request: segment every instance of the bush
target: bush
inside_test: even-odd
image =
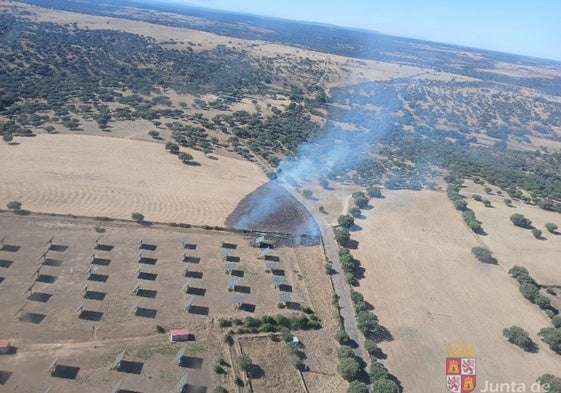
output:
[[[561,326],[561,315],[554,315],[551,319],[551,321],[554,327],[556,328],[560,328]]]
[[[514,344],[525,350],[532,349],[533,343],[527,331],[526,331],[520,327],[516,326],[511,326],[513,327],[503,329],[503,336],[505,336],[509,342]]]
[[[534,299],[534,303],[540,307],[542,309],[546,309],[550,307],[551,303],[550,304],[550,299],[546,296],[538,293],[535,297]]]
[[[376,198],[383,198],[383,196],[380,188],[376,187],[370,187],[366,189],[366,191],[369,197]]]
[[[337,368],[338,373],[347,381],[351,381],[355,380],[360,370],[360,366],[356,359],[352,358],[343,358],[339,360]]]
[[[349,385],[347,389],[347,393],[369,393],[368,386],[362,382],[358,381],[352,381]]]
[[[223,327],[228,327],[232,326],[232,324],[231,320],[223,318],[222,317],[219,321],[219,326],[225,328]]]
[[[346,215],[340,215],[338,218],[338,224],[345,228],[348,228],[354,224],[354,217],[348,214]]]
[[[225,372],[224,368],[217,364],[215,364],[213,369],[215,373],[219,375],[224,374],[226,374],[226,370]]]
[[[154,130],[150,130],[148,133],[148,135],[155,139],[156,138],[158,138],[160,134],[158,131]]]
[[[472,249],[472,253],[480,262],[487,263],[496,263],[495,259],[493,258],[491,253],[487,248],[481,247],[477,246],[479,247],[473,247]]]
[[[512,200],[509,198],[504,198],[503,200],[506,205],[510,207],[511,205],[512,207]]]
[[[465,211],[467,207],[467,202],[463,199],[456,199],[453,201],[455,209],[461,211]]]
[[[536,380],[542,387],[541,391],[545,392],[554,393],[561,393],[561,378],[555,376],[551,374],[545,374],[541,376]]]
[[[388,379],[381,379],[374,383],[373,386],[373,393],[399,393],[399,388],[397,384],[392,380]]]
[[[354,206],[349,209],[349,213],[352,217],[357,218],[361,216],[361,211],[358,207]]]
[[[557,353],[561,353],[561,329],[557,328],[542,328],[538,334],[546,344],[548,344],[551,349]]]
[[[131,218],[135,221],[140,222],[144,221],[145,217],[144,215],[138,212],[134,212],[131,214]]]
[[[369,373],[369,375],[371,383],[374,383],[379,380],[383,379],[387,379],[389,375],[389,373],[385,366],[381,363],[377,361],[373,361],[370,366]]]
[[[346,345],[348,344],[350,339],[347,333],[344,328],[339,328],[337,332],[335,337],[337,341],[340,345]]]
[[[482,196],[478,194],[473,194],[472,196],[474,200],[478,201],[482,201]]]
[[[537,286],[530,283],[522,283],[519,288],[524,297],[531,301],[533,303],[535,302],[536,296],[537,296],[539,292],[539,288]]]
[[[523,215],[518,213],[516,213],[510,216],[510,218],[511,222],[515,225],[524,228],[530,228],[532,225],[532,221],[527,218]]]
[[[557,231],[558,227],[556,224],[552,223],[547,223],[546,222],[545,227],[550,233],[555,233]]]
[[[9,210],[18,211],[21,209],[22,205],[22,203],[18,201],[14,200],[7,202],[7,207]]]
[[[513,278],[518,278],[520,275],[525,274],[527,275],[529,273],[527,269],[524,267],[517,265],[513,266],[508,272]]]
[[[338,348],[337,353],[338,359],[347,358],[354,358],[355,356],[355,354],[352,348],[348,346],[344,345]]]
[[[491,201],[487,199],[483,199],[482,202],[485,207],[491,207]]]
[[[365,208],[368,204],[368,197],[361,191],[360,191],[353,193],[352,196],[354,202],[357,207],[361,208]]]
[[[343,228],[335,228],[334,231],[335,238],[338,244],[342,246],[346,245],[349,242],[350,238],[350,234],[348,230]]]
[[[312,198],[313,194],[314,193],[310,190],[306,190],[308,189],[304,190],[303,191],[303,196],[307,199],[308,199]]]
[[[531,231],[533,235],[536,239],[541,239],[542,237],[542,231],[536,228],[535,228]]]

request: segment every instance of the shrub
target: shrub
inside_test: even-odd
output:
[[[534,299],[534,303],[538,305],[541,309],[546,309],[550,307],[551,303],[550,304],[550,299],[546,296],[538,293],[535,297]]]
[[[339,359],[346,358],[354,358],[355,356],[354,352],[351,347],[344,345],[342,346],[340,346],[337,351],[337,355]]]
[[[340,345],[346,345],[349,343],[349,339],[350,339],[347,333],[344,328],[339,328],[337,332],[335,337],[337,341]]]
[[[531,227],[532,223],[531,220],[530,220],[523,215],[518,213],[516,213],[510,216],[510,218],[511,222],[515,225],[520,227],[527,228]]]
[[[510,207],[511,205],[512,207],[512,200],[509,198],[504,198],[503,200],[506,205]]]
[[[546,344],[548,344],[551,349],[557,353],[561,353],[561,329],[557,328],[542,328],[538,334]]]
[[[545,374],[541,376],[537,379],[537,382],[542,386],[542,390],[543,392],[556,393],[561,393],[561,378],[555,376],[551,374]]]
[[[338,218],[338,224],[345,228],[348,228],[354,224],[354,217],[348,214],[346,215],[340,215]]]
[[[347,393],[369,393],[368,387],[365,383],[358,381],[351,381],[347,389]]]
[[[477,246],[479,247],[473,247],[472,249],[472,253],[480,262],[487,263],[496,263],[494,258],[493,258],[491,253],[487,248],[481,247]]]
[[[530,283],[522,283],[519,288],[524,297],[531,301],[532,303],[535,302],[535,299],[539,292],[539,288],[537,286]]]
[[[542,237],[542,231],[536,228],[535,228],[531,231],[533,235],[536,239],[541,239]]]
[[[461,211],[465,211],[467,207],[467,202],[463,199],[456,199],[453,201],[455,209]]]
[[[474,200],[478,201],[482,201],[482,196],[478,194],[473,194],[472,196]]]
[[[491,201],[487,199],[483,199],[482,202],[485,207],[490,207],[491,205]]]
[[[214,389],[214,393],[228,393],[228,390],[221,386],[218,386]]]
[[[557,231],[558,227],[556,224],[552,223],[547,223],[546,222],[545,227],[550,233],[555,233]]]
[[[380,188],[376,187],[370,187],[366,189],[367,195],[373,198],[383,198],[383,196]]]
[[[373,384],[373,393],[399,393],[399,388],[397,384],[392,380],[388,379],[380,379]]]
[[[349,213],[352,217],[356,218],[361,216],[361,211],[358,207],[354,206],[349,209]]]
[[[503,336],[505,336],[509,342],[514,344],[525,350],[529,350],[533,345],[533,343],[527,331],[526,331],[520,327],[516,326],[511,326],[513,327],[503,329]]]
[[[360,370],[360,366],[356,359],[352,358],[341,358],[337,367],[337,370],[342,377],[347,381],[351,381],[355,380]]]
[[[144,221],[145,216],[142,214],[138,212],[134,212],[131,214],[131,218],[135,221],[140,222]]]
[[[369,373],[369,375],[371,383],[374,383],[379,380],[383,379],[387,379],[389,375],[389,373],[385,366],[381,363],[377,361],[373,361],[370,366]]]
[[[551,321],[554,327],[556,328],[560,328],[561,326],[561,315],[554,315],[551,319]]]
[[[308,189],[304,190],[303,191],[303,196],[307,199],[308,199],[312,198],[313,194],[314,193],[310,190],[306,190]]]
[[[9,210],[18,211],[21,209],[22,205],[22,203],[18,201],[14,200],[7,202],[7,207]]]

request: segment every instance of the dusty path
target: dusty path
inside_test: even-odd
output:
[[[324,249],[327,259],[332,262],[332,270],[334,271],[331,277],[334,289],[339,299],[339,307],[341,315],[343,319],[345,329],[351,341],[356,343],[355,353],[366,361],[368,356],[364,347],[362,338],[358,329],[350,296],[350,289],[344,275],[340,264],[338,255],[339,247],[335,239],[333,231],[330,225],[324,221],[323,216],[301,195],[288,184],[283,183],[283,187],[295,197],[308,211],[313,217],[319,227],[323,241]]]

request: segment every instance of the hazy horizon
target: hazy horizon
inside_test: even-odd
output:
[[[537,4],[529,1],[508,1],[499,0],[492,2],[476,0],[465,3],[430,0],[420,3],[410,0],[392,2],[360,0],[349,2],[341,0],[328,0],[321,2],[286,0],[282,2],[265,2],[257,0],[241,0],[233,2],[226,0],[136,0],[145,3],[159,3],[180,4],[268,17],[274,17],[305,22],[316,22],[351,28],[366,29],[384,34],[494,51],[561,61],[561,48],[558,44],[558,37],[561,37],[561,26],[556,19],[561,13],[561,3],[554,0],[543,0]]]

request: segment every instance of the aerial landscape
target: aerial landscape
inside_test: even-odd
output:
[[[0,392],[266,393],[303,392],[393,393],[408,392],[561,392],[561,61],[382,34],[374,31],[210,9],[161,1],[0,0],[0,388]]]

